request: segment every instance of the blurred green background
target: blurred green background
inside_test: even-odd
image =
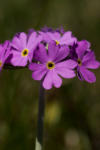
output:
[[[77,78],[69,80],[64,80],[62,87],[58,89],[53,88],[52,90],[46,92],[46,105],[45,118],[44,149],[48,150],[100,150],[100,70],[96,70],[95,73],[97,78],[97,82],[93,84],[89,84],[84,82],[80,82]],[[86,39],[92,43],[92,49],[94,50],[98,60],[100,61],[100,0],[4,0],[0,0],[0,42],[4,42],[4,40],[12,38],[16,32],[20,32],[22,31],[27,32],[29,28],[34,28],[38,30],[45,25],[50,27],[57,28],[63,25],[66,30],[72,30],[74,35],[80,40]],[[34,150],[37,125],[38,97],[38,93],[39,83],[32,80],[31,76],[31,72],[27,69],[21,70],[3,70],[0,74],[0,150]]]

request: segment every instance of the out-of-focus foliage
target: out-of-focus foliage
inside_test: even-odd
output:
[[[47,150],[55,149],[58,150],[100,150],[100,70],[95,71],[97,77],[97,81],[95,84],[91,84],[80,82],[77,78],[69,80],[64,80],[63,86],[59,89],[54,89],[46,92],[46,103],[45,120],[44,149]],[[0,0],[0,43],[7,39],[11,39],[16,32],[26,31],[30,28],[34,28],[38,30],[45,25],[50,27],[57,28],[63,25],[66,30],[72,30],[74,35],[80,40],[86,39],[92,43],[92,48],[95,52],[98,60],[100,60],[100,0],[4,0]],[[0,150],[28,150],[34,149],[37,124],[38,98],[38,91],[39,83],[32,80],[30,71],[26,69],[20,70],[4,70],[0,75]]]

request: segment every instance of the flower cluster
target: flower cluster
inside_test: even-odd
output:
[[[2,70],[3,66],[7,64],[9,64],[16,67],[17,66],[25,67],[28,66],[28,67],[32,72],[32,78],[35,80],[42,80],[43,87],[46,89],[51,89],[53,85],[54,87],[58,88],[60,87],[62,83],[62,78],[60,77],[67,78],[65,79],[73,78],[77,75],[80,80],[82,81],[84,80],[90,83],[96,82],[96,78],[94,74],[90,71],[87,69],[96,69],[100,67],[100,63],[96,60],[94,52],[90,49],[90,44],[87,40],[78,41],[76,37],[72,36],[72,32],[70,31],[65,32],[63,29],[59,29],[55,30],[46,27],[41,30],[36,32],[35,30],[31,29],[28,34],[24,33],[25,32],[18,33],[13,37],[12,41],[5,41],[5,43],[4,44],[0,44],[0,70]]]

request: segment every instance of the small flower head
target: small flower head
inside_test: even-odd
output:
[[[5,41],[4,44],[0,44],[0,72],[5,63],[10,54],[10,42],[9,41]]]
[[[36,80],[43,80],[43,87],[46,89],[51,89],[53,85],[54,86],[57,88],[59,88],[61,86],[62,82],[61,76],[65,78],[71,78],[75,77],[75,72],[74,74],[73,68],[75,68],[77,64],[76,62],[70,59],[69,60],[65,60],[65,59],[68,55],[69,54],[69,50],[68,46],[64,45],[63,46],[57,45],[55,41],[51,41],[48,45],[48,52],[46,49],[44,45],[42,44],[40,44],[38,49],[35,53],[35,56],[36,60],[40,63],[32,63],[29,65],[29,69],[33,71],[32,76],[33,79]]]
[[[64,32],[62,36],[61,33],[57,31],[53,32],[47,31],[49,32],[39,32],[43,39],[43,41],[47,43],[47,45],[50,41],[54,40],[58,46],[58,44],[62,45],[66,44],[67,45],[72,45],[77,42],[77,39],[76,38],[72,36],[72,32],[71,31],[65,32]]]
[[[82,40],[84,41],[77,42],[77,43],[76,47],[75,44],[71,49],[71,58],[75,60],[77,63],[77,73],[80,80],[85,80],[90,83],[92,83],[96,81],[96,77],[95,77],[94,73],[93,73],[87,69],[96,69],[100,67],[100,63],[96,60],[94,52],[90,50],[90,43],[88,41]]]
[[[28,62],[31,62],[33,57],[34,51],[36,47],[41,40],[41,37],[37,35],[38,34],[34,31],[32,32],[27,35],[24,33],[23,32],[19,34],[13,38],[11,46],[12,46],[12,49],[11,49],[13,56],[11,60],[11,63],[15,66],[26,66]]]

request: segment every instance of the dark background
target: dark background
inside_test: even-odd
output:
[[[62,87],[58,89],[53,88],[52,90],[46,92],[46,106],[45,117],[44,150],[100,150],[100,70],[96,70],[95,72],[97,79],[97,83],[91,84],[85,82],[81,82],[76,78],[74,79],[64,80]],[[7,39],[11,40],[15,33],[23,31],[26,32],[31,28],[38,30],[45,25],[50,27],[57,28],[63,25],[66,30],[71,30],[73,33],[79,40],[86,39],[92,43],[92,49],[94,50],[98,60],[100,61],[100,0],[0,0],[0,42],[3,42]],[[39,83],[32,80],[31,73],[28,69],[24,69],[20,70],[3,70],[0,74],[0,150],[34,150],[37,125],[38,97],[38,93]]]

